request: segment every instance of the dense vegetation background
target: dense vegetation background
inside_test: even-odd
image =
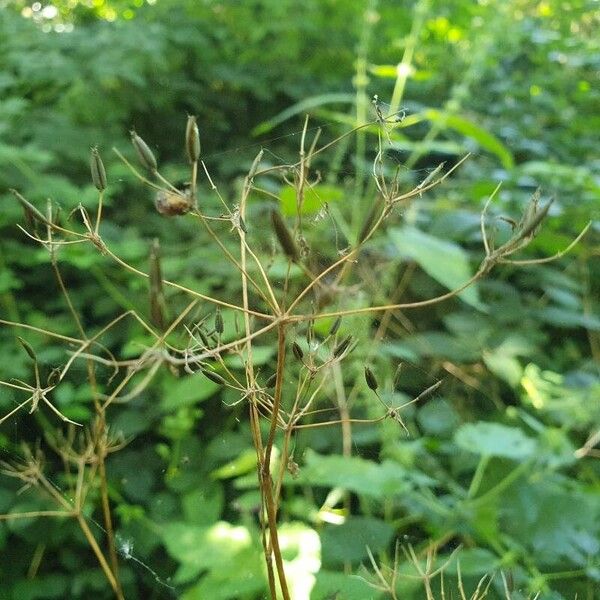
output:
[[[323,126],[323,143],[367,120],[372,95],[406,107],[406,125],[393,131],[393,154],[407,187],[422,180],[443,161],[450,165],[470,151],[474,154],[451,179],[409,207],[389,232],[362,257],[360,301],[384,305],[401,287],[407,300],[423,299],[460,285],[483,256],[478,214],[499,181],[503,183],[490,212],[517,219],[536,186],[555,201],[543,230],[521,258],[542,258],[562,250],[598,212],[600,200],[600,5],[594,0],[379,1],[337,0],[167,0],[57,1],[52,4],[0,0],[0,319],[75,334],[43,250],[16,228],[23,216],[8,188],[15,188],[40,208],[51,197],[66,215],[80,203],[92,210],[98,198],[89,178],[89,147],[99,145],[110,177],[104,234],[118,253],[134,265],[146,265],[150,239],[161,238],[166,278],[224,297],[239,297],[239,281],[187,219],[163,219],[154,211],[150,195],[110,150],[114,145],[131,157],[127,132],[133,127],[151,144],[172,181],[186,181],[183,141],[186,114],[198,115],[204,161],[221,190],[232,202],[257,151],[264,146],[266,164],[294,159],[305,113],[311,113],[310,127]],[[389,385],[399,360],[407,365],[394,395],[407,400],[441,377],[445,381],[433,398],[404,412],[410,438],[392,423],[352,429],[351,458],[345,456],[339,427],[299,436],[293,457],[301,471],[285,485],[281,517],[296,598],[381,599],[366,546],[381,565],[390,565],[396,539],[419,552],[435,541],[441,565],[457,547],[465,589],[473,591],[482,575],[496,573],[490,597],[503,597],[501,571],[508,575],[513,598],[600,598],[600,467],[597,450],[583,445],[600,427],[599,229],[597,220],[577,247],[555,263],[497,269],[468,294],[433,307],[389,315],[356,319],[351,327],[364,342],[351,356],[349,385],[360,398],[368,396],[361,369],[368,360]],[[143,395],[114,409],[109,422],[129,443],[107,461],[126,598],[253,599],[265,596],[256,521],[258,493],[246,409],[209,381],[163,371]],[[0,598],[110,598],[112,592],[78,528],[66,520],[32,519],[0,522]],[[65,279],[87,327],[97,329],[133,306],[148,315],[147,284],[124,273],[98,253],[76,246],[59,253]],[[375,128],[346,139],[318,163],[323,176],[312,209],[316,214],[326,201],[343,239],[354,240],[373,193],[370,171],[378,136]],[[54,415],[43,410],[21,413],[0,426],[0,460],[8,464],[23,454],[23,442],[45,450],[47,473],[60,491],[67,489],[53,445]],[[42,336],[0,327],[0,379],[31,378],[31,361],[14,340],[17,334],[27,337],[45,368],[65,363],[64,349]],[[92,414],[84,368],[56,389],[56,405],[71,418],[85,422]],[[10,513],[47,508],[45,498],[0,473],[0,512]],[[126,322],[102,341],[120,356],[137,356],[146,339],[137,324]],[[423,598],[425,593],[409,562],[401,555],[398,598]],[[263,198],[254,198],[250,233],[272,239]],[[315,227],[312,243],[326,263],[337,255],[332,231]],[[0,389],[0,415],[9,412],[22,396],[5,386]],[[456,554],[445,570],[446,589],[456,589]],[[284,185],[272,179],[270,192],[289,202]],[[266,345],[261,359],[268,370],[274,349]],[[212,203],[205,179],[201,180],[201,197]],[[498,220],[498,238],[511,229]],[[383,331],[376,349],[367,341]],[[339,502],[350,491],[350,504]]]

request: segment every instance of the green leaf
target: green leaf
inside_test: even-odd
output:
[[[555,306],[549,306],[537,311],[538,318],[557,327],[564,328],[569,328],[580,327],[596,331],[600,330],[600,317],[590,314],[586,315],[579,311],[575,311]]]
[[[366,582],[364,578],[350,574],[347,575],[341,572],[337,571],[320,570],[316,578],[316,583],[311,593],[310,600],[378,600],[383,597],[382,593],[375,589]]]
[[[221,389],[221,386],[201,375],[196,374],[192,376],[185,376],[178,380],[174,381],[169,377],[165,379],[163,390],[163,396],[159,407],[165,412],[171,412],[183,407],[187,407],[210,398]]]
[[[224,492],[221,484],[207,478],[202,486],[182,496],[181,500],[184,514],[187,522],[200,525],[207,525],[216,522],[221,514],[224,503]]]
[[[256,469],[257,460],[256,451],[253,449],[246,449],[235,459],[215,470],[211,474],[211,476],[217,479],[226,479],[246,474]]]
[[[355,517],[348,517],[342,525],[333,525],[327,524],[321,534],[323,562],[328,566],[350,562],[357,562],[367,558],[367,546],[375,555],[380,551],[387,548],[394,534],[394,529],[392,525],[382,520],[370,517]]]
[[[490,371],[505,381],[514,388],[518,386],[523,373],[523,369],[517,359],[506,352],[502,351],[502,348],[495,348],[497,349],[483,352],[483,358],[484,362]]]
[[[461,448],[479,455],[501,457],[517,460],[522,460],[532,456],[536,449],[536,441],[526,436],[519,428],[505,426],[497,423],[478,422],[474,424],[466,424],[460,427],[456,433],[454,439],[455,443]]]
[[[448,289],[453,290],[467,283],[473,274],[467,254],[459,245],[430,235],[410,226],[391,229],[389,233],[391,239],[400,253],[416,261],[426,273]],[[463,301],[482,311],[484,307],[479,298],[477,284],[475,283],[458,294]]]
[[[222,520],[213,525],[208,527],[193,525],[187,522],[176,522],[163,525],[160,530],[163,541],[170,556],[187,567],[186,575],[190,578],[206,569],[226,571],[241,566],[238,557],[254,547],[249,530],[242,526],[235,526]]]
[[[326,203],[338,202],[344,198],[344,191],[339,187],[331,185],[322,184],[308,187],[304,190],[304,195],[301,214],[305,215],[317,213]],[[297,215],[297,196],[295,188],[288,186],[281,189],[280,194],[282,212],[288,216]]]
[[[362,495],[380,498],[384,498],[404,493],[412,487],[411,476],[401,465],[388,460],[381,463],[377,463],[357,457],[345,457],[338,455],[322,456],[310,450],[306,452],[305,463],[301,468],[299,476],[294,480],[287,483],[331,487],[340,487]],[[429,479],[425,478],[419,483],[425,484],[429,483]]]
[[[355,95],[344,93],[330,93],[307,98],[289,107],[268,120],[261,123],[252,130],[252,136],[258,136],[267,133],[283,122],[298,114],[304,113],[317,107],[327,104],[338,103],[351,104],[355,102]]]
[[[508,170],[514,168],[514,160],[512,155],[506,146],[495,136],[478,125],[467,119],[450,113],[430,109],[425,111],[425,115],[430,121],[441,124],[475,140],[481,147],[496,155],[500,160],[504,168]]]

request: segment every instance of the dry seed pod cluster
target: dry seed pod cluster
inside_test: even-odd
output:
[[[155,200],[155,207],[160,214],[167,216],[173,216],[186,214],[193,208],[193,201],[189,190],[179,192],[175,192],[166,190],[160,190],[156,193]]]

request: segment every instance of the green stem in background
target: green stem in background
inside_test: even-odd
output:
[[[485,471],[490,460],[490,455],[482,455],[477,466],[468,491],[468,498],[473,498],[476,494],[480,487]]]
[[[503,479],[493,487],[481,496],[473,499],[469,503],[471,507],[478,507],[486,503],[502,492],[516,481],[531,465],[532,461],[527,461],[522,463],[512,471]]]
[[[370,101],[367,93],[368,77],[368,52],[373,29],[378,17],[377,8],[378,0],[370,0],[363,16],[363,26],[357,50],[357,56],[355,67],[354,85],[356,92],[356,127],[368,121],[368,112]],[[357,199],[362,197],[366,173],[364,167],[366,160],[366,131],[359,129],[356,135],[355,167],[356,171],[355,194]],[[361,215],[361,202],[354,201],[352,224],[355,229]]]
[[[495,3],[493,8],[494,12],[493,18],[486,20],[487,30],[482,31],[479,35],[475,37],[476,43],[469,54],[469,58],[460,81],[453,86],[448,99],[444,104],[443,112],[450,114],[456,114],[461,110],[464,100],[468,98],[473,84],[480,79],[487,59],[491,54],[491,47],[495,41],[501,38],[500,31],[507,26],[508,19],[506,17],[510,3]],[[430,129],[420,142],[416,143],[412,152],[405,163],[406,169],[412,169],[417,162],[427,151],[431,144],[445,128],[444,118],[434,121]]]
[[[398,64],[396,80],[390,104],[390,113],[395,113],[399,110],[402,100],[407,80],[412,68],[412,64],[414,53],[424,21],[429,9],[429,0],[423,0],[414,7],[414,16],[410,33],[407,37],[403,56],[401,62]]]

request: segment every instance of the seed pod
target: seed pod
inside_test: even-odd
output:
[[[90,166],[92,181],[96,188],[101,192],[105,190],[107,186],[106,172],[101,158],[96,147],[91,148]]]
[[[334,336],[337,332],[338,331],[341,324],[341,320],[342,320],[341,316],[338,316],[334,321],[329,331],[329,336]]]
[[[273,373],[267,380],[265,384],[266,388],[274,388],[276,384],[277,377],[277,373]]]
[[[19,336],[17,336],[17,338],[23,348],[29,356],[34,362],[38,362],[34,351],[31,345],[25,340]]]
[[[240,214],[238,221],[239,223],[239,227],[246,235],[247,233],[247,227],[244,220]]]
[[[201,369],[202,374],[210,380],[217,384],[222,385],[226,384],[226,380],[221,376],[217,373],[205,369]]]
[[[186,130],[186,150],[189,162],[192,164],[198,161],[201,149],[198,128],[195,116],[188,115]]]
[[[349,334],[335,347],[333,351],[333,357],[338,358],[348,349],[353,339],[353,335]]]
[[[151,320],[159,329],[164,330],[167,324],[166,311],[166,304],[163,291],[159,240],[155,238],[150,248],[149,263],[150,310]]]
[[[214,323],[214,327],[216,332],[220,335],[224,332],[224,324],[222,315],[219,307],[216,308]]]
[[[156,171],[157,167],[157,162],[153,153],[149,147],[141,137],[133,130],[130,132],[132,143],[138,155],[139,160],[144,167],[151,171]]]
[[[554,200],[553,197],[549,202],[532,217],[531,217],[530,221],[525,223],[523,228],[517,236],[517,239],[524,239],[534,235],[535,231],[542,221],[546,216]]]
[[[261,149],[255,158],[248,173],[247,179],[252,180],[258,169],[258,167],[262,159],[264,153],[264,149]]]
[[[294,355],[298,360],[302,361],[304,355],[303,351],[299,345],[295,342],[293,342],[292,345],[292,350]]]
[[[14,189],[10,189],[10,192],[13,193],[22,206],[25,211],[31,216],[35,219],[47,225],[52,227],[53,224],[34,206],[21,195],[18,191]]]
[[[366,382],[368,386],[372,391],[376,391],[378,388],[378,383],[375,376],[371,370],[370,371],[369,367],[365,367],[364,372]]]
[[[272,224],[276,235],[283,250],[290,260],[297,262],[299,259],[299,251],[289,230],[283,218],[277,210],[271,210],[271,216]]]

